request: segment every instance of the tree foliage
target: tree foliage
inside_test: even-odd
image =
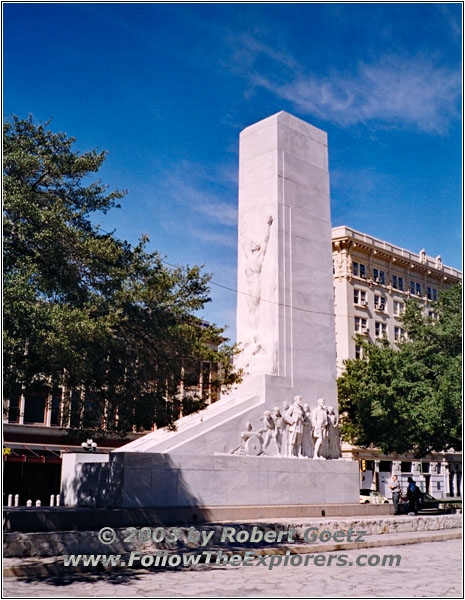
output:
[[[146,237],[135,247],[102,230],[91,221],[94,214],[116,208],[124,193],[117,191],[109,192],[99,180],[90,183],[91,176],[99,170],[105,158],[105,151],[80,153],[72,149],[75,139],[48,129],[49,123],[35,125],[32,120],[13,117],[4,125],[4,382],[7,397],[37,391],[50,397],[64,388],[72,423],[93,429],[95,434],[104,428],[124,433],[133,428],[170,425],[181,407],[185,412],[200,408],[204,398],[182,399],[179,394],[179,382],[194,383],[200,374],[202,360],[219,364],[219,376],[213,385],[229,387],[241,379],[230,363],[236,348],[223,344],[222,329],[213,326],[205,327],[195,313],[210,301],[208,284],[210,277],[198,267],[168,267],[158,252],[148,252]]]
[[[372,445],[379,447],[386,453],[393,452],[401,453],[413,450],[416,456],[423,456],[429,452],[461,448],[462,330],[462,314],[461,309],[462,285],[455,285],[440,294],[438,301],[431,304],[434,317],[424,316],[424,306],[417,300],[409,300],[401,320],[408,337],[393,348],[386,340],[379,345],[367,343],[360,338],[357,342],[362,346],[363,358],[345,361],[346,370],[338,381],[339,406],[342,418],[342,434],[347,441],[365,447]]]

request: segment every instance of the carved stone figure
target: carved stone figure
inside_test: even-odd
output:
[[[261,433],[253,430],[252,424],[250,422],[246,422],[245,431],[241,432],[242,443],[234,449],[230,451],[230,454],[249,455],[253,456],[257,456],[262,453],[263,439]]]
[[[329,451],[329,457],[333,459],[337,459],[342,457],[341,448],[340,435],[338,423],[338,416],[336,415],[334,407],[327,407],[328,417],[328,429]]]
[[[290,414],[289,416],[290,409],[289,405],[287,401],[283,401],[282,416],[283,420],[282,443],[282,447],[281,454],[286,457],[290,456],[290,449],[289,442],[290,438],[289,433],[289,426],[291,425]]]
[[[317,407],[311,412],[308,404],[302,405],[302,396],[295,396],[294,403],[290,406],[285,400],[281,411],[278,406],[273,409],[273,414],[267,410],[261,418],[262,424],[256,431],[250,422],[246,423],[245,430],[241,432],[241,444],[229,452],[233,454],[256,456],[265,455],[270,456],[308,458],[341,458],[339,427],[337,416],[333,407],[326,408],[323,399],[319,399]]]
[[[312,412],[313,436],[315,440],[314,459],[323,459],[322,450],[322,443],[327,439],[328,421],[328,416],[324,401],[325,399],[319,398],[317,407]]]
[[[340,248],[336,254],[335,253],[334,264],[334,271],[336,276],[341,277],[345,274],[345,269],[344,258],[340,250]]]
[[[275,425],[275,428],[273,433],[273,437],[275,441],[278,453],[278,456],[281,456],[283,451],[282,445],[283,441],[283,431],[285,424],[279,408],[280,407],[274,407],[273,412],[273,417]]]
[[[304,423],[304,426],[302,440],[302,454],[308,458],[312,458],[313,456],[314,449],[312,431],[311,412],[308,404],[304,404],[303,408],[307,419]]]
[[[295,396],[294,403],[290,409],[289,414],[291,423],[289,427],[290,440],[289,444],[290,450],[290,456],[294,456],[303,457],[302,450],[302,440],[305,423],[308,421],[302,405],[302,400],[301,396]]]
[[[263,421],[264,427],[258,430],[261,435],[262,433],[263,439],[263,452],[265,453],[271,442],[274,438],[275,427],[275,423],[272,416],[270,411],[265,411],[264,416],[259,420]]]
[[[248,294],[246,298],[249,314],[251,329],[251,339],[253,343],[250,349],[251,354],[255,356],[260,350],[264,350],[263,346],[260,342],[258,335],[259,327],[259,310],[261,298],[261,272],[268,245],[273,218],[270,215],[267,220],[265,237],[261,242],[246,235],[247,225],[240,227],[240,239],[245,257],[245,271],[248,290]]]

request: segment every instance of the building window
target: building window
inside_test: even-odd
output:
[[[360,333],[368,333],[367,323],[367,319],[358,317],[355,317],[355,332]]]
[[[437,490],[441,490],[441,482],[439,481],[437,481]]]
[[[69,413],[69,420],[71,428],[77,428],[81,427],[82,403],[81,394],[81,390],[73,389],[71,393],[70,404],[68,409]]]
[[[375,335],[377,338],[381,338],[387,335],[387,327],[385,323],[383,323],[376,321],[375,324]]]
[[[427,296],[429,300],[437,301],[437,290],[434,288],[428,287],[427,290]]]
[[[411,473],[412,471],[412,463],[410,462],[401,462],[401,473]]]
[[[383,311],[384,313],[386,306],[386,299],[383,297],[375,294],[374,299],[375,310]]]
[[[22,393],[20,385],[14,385],[8,388],[8,392],[5,388],[4,391],[5,395],[4,400],[4,410],[8,409],[8,422],[14,423],[19,421],[20,401]]]
[[[421,296],[422,294],[421,289],[421,285],[422,284],[411,281],[410,284],[410,293],[413,295]]]
[[[402,277],[394,275],[392,277],[392,287],[401,291],[405,290],[404,289],[404,286],[403,277]]]
[[[25,398],[24,423],[37,423],[44,424],[45,412],[46,395],[35,392],[27,392]]]
[[[357,359],[361,359],[362,357],[362,348],[360,345],[356,344],[355,347],[355,358]]]
[[[404,328],[399,327],[395,326],[397,327],[394,327],[394,337],[395,341],[402,341],[405,337],[405,333],[403,329]]]
[[[366,279],[366,269],[364,264],[353,261],[353,274],[354,276],[358,276],[361,278]]]
[[[19,410],[20,398],[19,396],[15,396],[9,399],[9,415],[8,422],[12,423],[20,421],[19,420]]]
[[[440,474],[441,472],[441,463],[436,463],[436,470],[437,474]]]
[[[394,310],[394,315],[396,316],[400,316],[404,311],[404,303],[399,301],[394,300],[393,304]]]
[[[356,304],[362,306],[366,306],[369,304],[366,300],[366,292],[362,290],[356,289],[354,289],[354,304]]]
[[[51,402],[50,407],[51,412],[50,419],[50,424],[53,426],[60,426],[60,412],[62,393],[62,388],[58,388],[53,390]]]
[[[384,285],[385,281],[385,275],[384,271],[381,271],[377,269],[373,269],[373,278],[375,282],[380,284]]]

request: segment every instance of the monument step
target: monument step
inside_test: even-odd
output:
[[[80,531],[98,530],[106,525],[115,528],[169,525],[178,526],[203,523],[222,523],[252,520],[257,521],[283,519],[333,518],[354,517],[364,518],[390,515],[393,510],[393,504],[343,504],[336,503],[321,505],[285,505],[227,506],[131,508],[53,507],[30,508],[20,507],[5,507],[3,513],[3,529],[6,534],[13,532]]]

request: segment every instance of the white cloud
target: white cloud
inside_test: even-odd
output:
[[[460,40],[462,32],[460,14],[460,8],[458,3],[451,6],[447,3],[441,4],[438,3],[434,5],[440,13],[449,31],[455,39]]]
[[[227,199],[231,194],[227,188],[231,183],[225,180],[224,173],[227,169],[221,165],[215,166],[213,173],[206,165],[200,166],[192,163],[184,162],[173,167],[163,169],[160,177],[165,195],[168,194],[172,201],[182,206],[188,211],[192,211],[206,218],[211,224],[233,227],[237,227],[237,203],[235,198],[236,192],[234,189],[234,199],[229,203]]]
[[[242,60],[249,58],[253,59],[253,55],[262,54],[283,65],[289,68],[294,68],[298,67],[297,61],[286,51],[275,47],[271,47],[265,44],[253,37],[247,34],[244,34],[235,39],[238,43],[236,51],[237,52],[236,56],[240,56]]]
[[[212,220],[226,226],[237,226],[237,207],[221,201],[210,201],[204,198],[200,202],[195,205],[194,209],[199,212],[208,217]]]
[[[256,88],[264,88],[279,98],[288,101],[299,111],[331,121],[345,127],[360,123],[369,123],[373,126],[391,128],[414,128],[423,132],[442,133],[449,127],[451,120],[460,116],[459,102],[461,85],[460,72],[440,63],[432,57],[418,55],[413,57],[390,55],[385,55],[371,62],[360,62],[348,71],[333,71],[324,75],[310,73],[290,55],[272,50],[260,42],[251,43],[247,38],[243,43],[243,52],[249,52],[257,61],[259,57],[270,59],[276,68],[267,70],[252,68],[243,73]]]
[[[188,234],[205,242],[215,244],[215,245],[219,244],[226,247],[231,248],[237,248],[237,235],[227,232],[217,231],[207,230],[209,229],[191,227]]]

